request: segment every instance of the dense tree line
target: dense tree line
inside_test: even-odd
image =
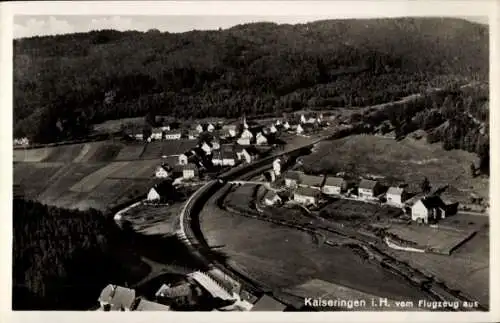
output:
[[[92,124],[110,119],[158,114],[183,118],[215,116],[226,117],[275,114],[303,109],[333,109],[337,107],[356,107],[392,101],[427,88],[488,79],[488,27],[458,19],[403,18],[391,19],[322,21],[297,25],[279,25],[268,23],[249,24],[218,31],[195,31],[179,34],[152,32],[119,32],[110,30],[66,35],[28,38],[14,41],[14,136],[27,136],[39,143],[85,136],[92,128]]]
[[[111,219],[107,219],[99,212],[94,210],[84,211],[69,210],[46,206],[39,203],[16,198],[13,202],[13,292],[12,306],[14,310],[86,310],[96,304],[100,292],[104,286],[111,282],[122,284],[127,281],[128,269],[118,260],[119,247],[123,242],[118,229]]]

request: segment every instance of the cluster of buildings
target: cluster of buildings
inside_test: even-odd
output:
[[[453,205],[446,205],[439,196],[435,195],[417,196],[409,200],[410,195],[403,186],[395,186],[387,188],[382,185],[376,180],[362,179],[357,185],[357,196],[352,194],[355,188],[348,189],[347,181],[343,177],[309,175],[299,171],[289,171],[284,174],[285,185],[293,191],[292,199],[298,203],[307,206],[317,206],[322,197],[335,196],[341,196],[369,202],[369,201],[378,202],[384,197],[387,205],[402,208],[406,213],[410,213],[413,221],[426,224],[437,221],[456,212],[457,204]],[[283,203],[282,199],[276,192],[269,190],[264,197],[264,203],[269,206]]]

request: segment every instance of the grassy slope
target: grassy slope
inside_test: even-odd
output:
[[[418,191],[420,184],[424,177],[428,177],[432,185],[436,188],[446,184],[450,185],[449,190],[443,196],[466,204],[472,191],[488,200],[489,182],[487,178],[480,177],[472,178],[470,174],[470,162],[477,162],[477,157],[473,154],[458,150],[446,151],[442,149],[440,144],[426,144],[425,139],[415,140],[409,137],[399,142],[391,139],[368,135],[357,135],[329,142],[323,142],[317,152],[304,158],[304,164],[308,169],[321,172],[328,168],[337,171],[346,171],[349,164],[353,163],[356,173],[361,175],[366,174],[376,175],[386,177],[382,181],[388,184],[397,184],[404,182],[410,184],[410,188]]]

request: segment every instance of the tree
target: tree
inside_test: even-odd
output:
[[[431,186],[429,181],[427,177],[425,177],[421,184],[421,189],[424,194],[428,194],[431,190]]]

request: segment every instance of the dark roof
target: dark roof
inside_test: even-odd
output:
[[[377,181],[370,180],[364,179],[362,179],[358,187],[360,188],[367,189],[374,189],[377,184]]]
[[[269,296],[265,295],[264,295],[256,302],[252,309],[252,311],[283,311],[287,306],[284,304]]]
[[[197,168],[195,164],[193,163],[188,163],[186,166],[185,164],[183,168],[184,170],[188,169],[187,170],[191,169],[196,170]]]
[[[293,179],[299,181],[300,181],[301,177],[303,174],[302,172],[294,171],[288,171],[285,176],[285,178]]]
[[[314,197],[318,195],[320,192],[316,189],[315,189],[308,187],[303,187],[301,186],[296,189],[295,193],[301,195]]]
[[[340,187],[345,181],[343,178],[339,177],[327,177],[325,181],[324,185]]]
[[[301,176],[301,184],[309,186],[312,186],[321,187],[323,183],[325,177],[321,176],[303,174]]]
[[[445,207],[445,203],[443,202],[439,196],[429,196],[431,197],[424,198],[421,200],[425,207],[429,209],[434,208],[443,208]]]

